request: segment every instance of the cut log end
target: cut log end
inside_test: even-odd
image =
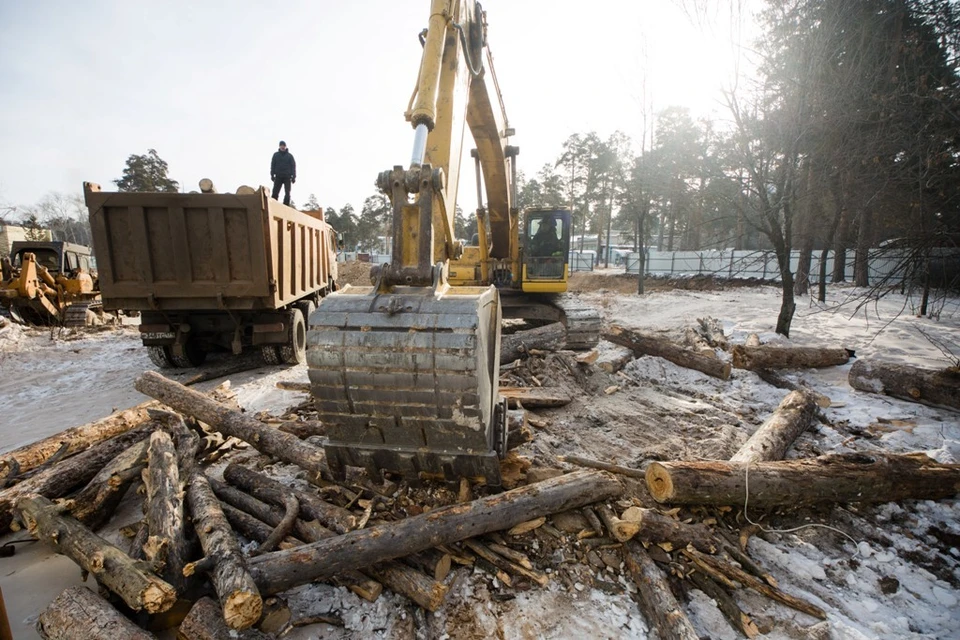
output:
[[[155,614],[169,610],[177,602],[177,593],[169,584],[159,581],[155,581],[142,592],[142,600],[144,610],[151,614]]]
[[[231,629],[240,630],[246,629],[256,624],[262,615],[263,601],[258,592],[236,591],[227,596],[224,600],[223,605],[224,620]]]
[[[652,496],[657,502],[668,502],[674,497],[674,489],[672,480],[669,471],[661,464],[654,462],[649,465],[646,471],[646,482]]]

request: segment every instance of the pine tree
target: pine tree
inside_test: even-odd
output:
[[[146,155],[130,155],[126,162],[126,167],[123,171],[123,177],[113,181],[120,192],[178,192],[180,183],[168,177],[168,164],[162,160],[154,149],[149,149]]]

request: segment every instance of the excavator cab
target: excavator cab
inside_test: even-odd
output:
[[[526,292],[562,292],[566,290],[570,241],[571,219],[570,211],[564,210],[547,210],[540,209],[526,211],[524,230],[522,270],[522,290]]]

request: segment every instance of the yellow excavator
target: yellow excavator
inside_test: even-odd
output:
[[[543,209],[526,211],[522,220],[515,206],[517,147],[508,144],[514,132],[507,121],[487,42],[486,14],[476,0],[432,0],[428,27],[419,34],[423,50],[416,88],[405,115],[414,130],[410,167],[396,166],[379,174],[376,183],[392,203],[392,261],[371,270],[372,287],[348,287],[323,299],[309,321],[307,360],[314,404],[327,429],[326,455],[332,474],[342,477],[347,466],[364,467],[375,479],[388,470],[414,482],[431,477],[455,481],[466,476],[496,486],[501,482],[499,461],[506,453],[506,404],[498,394],[500,331],[502,317],[565,322],[569,348],[590,348],[598,342],[600,323],[597,313],[566,298],[571,222],[570,211]],[[467,247],[454,236],[454,219],[466,128],[473,136],[479,200],[477,242]]]

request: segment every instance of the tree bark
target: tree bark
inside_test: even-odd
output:
[[[108,522],[130,484],[139,477],[146,464],[148,441],[145,439],[124,450],[100,470],[83,489],[61,503],[62,507],[70,511],[73,517],[95,531]]]
[[[388,561],[374,566],[367,569],[371,576],[396,593],[404,595],[427,611],[434,612],[441,607],[449,590],[448,586],[420,572],[393,561]]]
[[[295,436],[266,426],[250,416],[228,408],[204,395],[168,379],[155,372],[149,371],[142,374],[134,383],[137,390],[158,400],[180,412],[191,416],[206,423],[223,434],[243,440],[261,452],[298,466],[307,471],[316,480],[325,466],[323,449],[302,441]]]
[[[315,520],[338,533],[346,533],[356,527],[356,517],[344,508],[329,503],[310,493],[285,486],[273,479],[235,463],[231,463],[224,471],[224,480],[261,500],[279,506],[284,504],[284,497],[292,491],[300,503],[300,517],[304,520]]]
[[[716,553],[716,545],[712,531],[705,525],[694,523],[684,523],[652,509],[639,508],[633,507],[624,514],[624,520],[636,522],[639,526],[634,538],[646,542],[654,544],[670,543],[673,549],[682,549],[692,544],[697,549],[706,553]]]
[[[88,482],[108,463],[130,446],[147,438],[155,427],[151,424],[146,424],[99,443],[68,459],[61,462],[14,486],[0,492],[0,534],[5,533],[9,528],[12,521],[12,510],[17,501],[23,497],[36,494],[53,499],[65,496],[73,489]]]
[[[184,555],[186,553],[183,500],[177,454],[172,438],[166,431],[158,430],[151,435],[148,452],[148,465],[143,477],[146,490],[144,509],[148,535],[144,548],[145,555],[163,578],[182,591],[184,586],[183,566],[188,562]]]
[[[715,601],[721,612],[735,629],[748,638],[756,638],[759,634],[759,629],[749,616],[742,611],[733,596],[722,586],[715,581],[707,572],[697,569],[688,572],[688,576],[694,585]]]
[[[535,518],[582,506],[618,495],[622,492],[622,485],[612,476],[603,472],[580,471],[462,504],[453,505],[400,521],[355,531],[295,549],[267,554],[251,560],[251,566],[258,583],[265,592],[274,593],[345,571],[400,557],[436,546],[508,528]]]
[[[211,572],[211,580],[222,605],[224,619],[231,629],[240,630],[248,628],[256,623],[262,611],[262,599],[256,585],[245,564],[239,545],[205,476],[196,470],[188,480],[187,493],[191,514],[206,557],[214,560],[215,566]]]
[[[14,466],[18,469],[20,474],[24,473],[41,465],[66,446],[66,456],[71,456],[99,443],[127,432],[147,420],[146,407],[156,405],[156,401],[150,401],[132,408],[112,414],[100,420],[84,425],[68,429],[33,443],[24,446],[2,455],[0,462],[0,475],[6,477]]]
[[[569,394],[558,388],[542,387],[499,387],[498,393],[509,400],[518,401],[526,408],[530,409],[537,408],[551,408],[564,406],[570,403],[572,399]],[[511,406],[516,405],[512,401]]]
[[[711,376],[724,380],[730,379],[731,365],[716,358],[708,357],[685,349],[665,339],[648,335],[613,324],[603,335],[603,339],[632,349],[637,356],[649,355],[663,358],[680,366],[696,370]]]
[[[751,347],[743,345],[736,345],[731,349],[733,366],[740,369],[756,370],[765,369],[791,369],[818,368],[842,365],[847,363],[852,354],[849,350],[842,348],[798,347],[781,347],[769,345],[763,345]]]
[[[177,594],[171,585],[141,569],[139,565],[122,551],[94,533],[72,518],[60,515],[59,508],[43,496],[29,496],[18,500],[17,508],[30,533],[37,537],[93,575],[99,583],[122,598],[127,605],[137,611],[144,610],[151,614],[165,611],[174,605]]]
[[[867,453],[830,455],[814,458],[772,462],[736,463],[717,461],[685,462],[652,462],[647,469],[647,485],[654,499],[661,503],[713,505],[747,505],[747,481],[749,485],[749,505],[762,508],[833,502],[838,503],[873,503],[917,499],[939,499],[952,497],[960,491],[960,465],[942,465],[922,454],[899,455]]]
[[[255,629],[248,629],[241,631],[232,630],[225,622],[223,613],[217,603],[209,597],[203,597],[195,603],[187,616],[180,625],[177,636],[177,640],[267,640],[272,637]]]
[[[792,391],[783,400],[770,418],[766,420],[730,460],[731,463],[749,463],[767,461],[782,460],[788,450],[800,435],[807,429],[814,419],[817,407],[816,401],[812,395],[799,391]]]
[[[404,561],[414,567],[418,567],[438,581],[443,581],[449,574],[452,564],[452,556],[435,549],[428,549],[403,558]]]
[[[507,364],[529,354],[530,350],[557,351],[564,348],[566,341],[566,329],[562,323],[558,322],[543,326],[502,336],[501,341],[500,364]]]
[[[58,640],[155,640],[154,635],[142,629],[125,617],[108,602],[84,586],[75,585],[65,589],[39,616],[36,627],[38,633],[43,639]]]
[[[665,575],[648,555],[640,544],[630,541],[623,546],[623,555],[626,566],[638,589],[638,604],[650,627],[656,629],[661,640],[698,640],[698,636],[692,624],[673,595]]]
[[[873,393],[881,393],[901,399],[933,406],[960,410],[960,369],[954,368],[940,370],[924,369],[905,365],[866,360],[858,360],[852,367],[848,375],[848,381],[851,387],[858,390]]]

